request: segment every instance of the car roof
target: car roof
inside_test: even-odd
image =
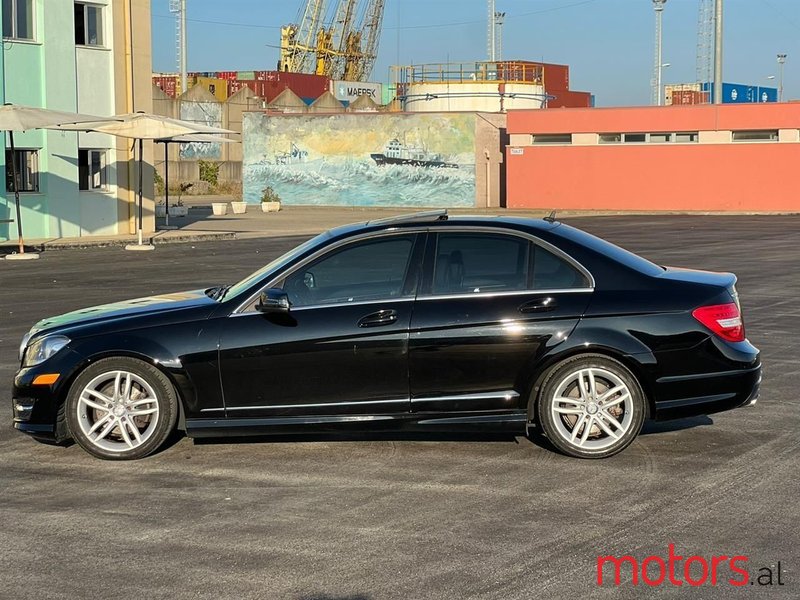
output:
[[[558,247],[591,271],[610,269],[616,273],[616,279],[620,278],[617,268],[621,266],[642,275],[655,276],[662,274],[663,269],[650,261],[582,230],[556,220],[554,214],[542,219],[519,216],[475,215],[449,215],[445,209],[414,213],[343,226],[329,231],[327,239],[331,241],[345,239],[354,235],[384,231],[397,231],[406,228],[418,230],[420,227],[433,230],[454,227],[465,227],[511,229],[531,234]]]
[[[354,234],[409,227],[416,227],[445,228],[455,226],[489,227],[508,228],[521,230],[545,232],[559,227],[561,223],[551,219],[537,219],[525,217],[490,215],[448,215],[447,210],[439,210],[419,212],[341,226],[330,230],[331,237],[337,238],[346,237]]]

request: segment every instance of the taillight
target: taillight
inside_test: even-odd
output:
[[[740,342],[745,340],[745,333],[744,326],[739,308],[735,302],[725,304],[706,306],[695,309],[692,314],[695,319],[705,326],[722,339],[733,342]]]

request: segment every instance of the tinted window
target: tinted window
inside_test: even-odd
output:
[[[439,235],[435,263],[433,289],[434,294],[474,293],[483,292],[523,290],[527,288],[529,251],[529,241],[520,238],[493,234],[469,234],[453,233]]]
[[[641,273],[656,276],[662,274],[664,270],[660,267],[646,259],[611,243],[586,232],[561,223],[555,231],[558,235],[622,264]]]
[[[286,279],[283,286],[294,306],[387,299],[411,295],[403,289],[413,245],[414,236],[393,236],[393,237],[352,244],[334,251],[311,264],[301,268]]]
[[[587,279],[577,268],[562,258],[539,246],[535,246],[533,272],[533,289],[569,289],[590,287]]]

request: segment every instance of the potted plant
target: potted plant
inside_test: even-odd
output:
[[[280,197],[277,193],[271,186],[267,186],[262,190],[261,203],[261,208],[263,212],[278,212],[281,208],[281,201]]]
[[[170,205],[169,210],[169,215],[172,217],[186,217],[188,214],[188,207],[184,206],[182,199],[178,199],[174,204]]]
[[[227,210],[228,204],[225,202],[212,202],[212,210],[214,216],[223,216],[227,214]]]
[[[188,207],[184,206],[182,199],[182,195],[187,192],[193,187],[192,183],[185,182],[180,184],[178,191],[177,201],[170,205],[168,210],[170,217],[186,217],[188,214]]]
[[[158,218],[162,218],[166,217],[166,206],[162,200],[156,204],[155,209],[155,216]]]

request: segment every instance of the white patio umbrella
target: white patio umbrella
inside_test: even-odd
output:
[[[36,129],[47,128],[58,125],[91,122],[99,123],[109,120],[102,117],[19,105],[6,104],[0,107],[0,131],[8,133],[12,159],[12,189],[15,198],[19,253],[15,255],[9,255],[5,259],[34,259],[39,257],[38,253],[25,253],[20,204],[18,175],[15,157],[14,132],[19,132]]]
[[[238,140],[231,139],[209,134],[195,134],[191,135],[185,135],[155,140],[155,143],[164,143],[165,197],[165,229],[175,229],[169,225],[169,164],[168,147],[170,143],[238,143]]]
[[[86,122],[61,126],[53,129],[62,129],[103,133],[136,140],[138,141],[139,162],[138,201],[137,224],[138,244],[125,246],[130,250],[153,250],[153,246],[149,244],[145,245],[142,238],[143,188],[143,140],[155,140],[193,134],[232,134],[237,132],[229,130],[142,112],[118,115],[112,118],[117,122],[100,121],[96,123]]]

